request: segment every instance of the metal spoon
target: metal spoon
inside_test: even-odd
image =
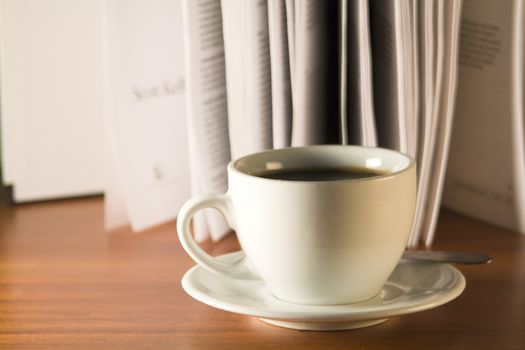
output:
[[[441,262],[445,263],[466,264],[479,264],[490,263],[492,259],[490,256],[482,253],[468,252],[439,251],[438,251],[406,250],[403,254],[402,258],[408,259],[428,261]]]

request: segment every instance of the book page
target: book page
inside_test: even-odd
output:
[[[403,72],[401,78],[402,90],[404,91],[402,103],[405,109],[405,113],[404,118],[405,128],[404,132],[406,141],[406,153],[411,156],[413,156],[414,148],[410,133],[412,122],[413,124],[412,106],[413,102],[412,77],[412,70],[413,66],[411,61],[412,55],[412,36],[410,32],[410,18],[409,1],[398,1],[399,12],[396,12],[396,20],[398,24],[396,27],[396,34],[400,40],[399,41],[400,44],[399,49],[402,53],[397,55],[399,60],[401,69]]]
[[[292,109],[291,86],[288,40],[285,0],[268,0],[269,39],[270,45],[271,71],[272,113],[273,148],[280,148],[291,146]]]
[[[445,36],[445,0],[436,0],[434,3],[433,13],[435,17],[433,21],[434,27],[434,40],[436,56],[435,64],[433,68],[433,88],[434,94],[430,120],[428,126],[429,133],[424,141],[422,164],[420,168],[421,172],[419,177],[415,219],[413,227],[413,235],[410,240],[410,244],[417,244],[420,237],[424,236],[423,228],[424,222],[429,214],[428,209],[429,198],[432,189],[431,180],[433,176],[435,159],[436,145],[440,123],[439,114],[444,96],[442,91],[444,78],[445,47],[446,43]]]
[[[13,48],[12,45],[18,45],[18,50],[25,55],[24,50],[19,44],[25,42],[16,36],[17,32],[16,29],[20,22],[20,12],[24,11],[25,6],[20,7],[21,2],[14,0],[2,0],[0,3],[0,99],[0,107],[1,163],[2,179],[4,186],[12,185],[14,176],[13,170],[17,152],[15,148],[15,140],[11,137],[17,134],[20,127],[15,123],[17,119],[11,120],[12,113],[10,109],[11,104],[9,100],[15,97],[11,92],[14,92],[13,88],[9,87],[9,83],[15,76],[20,81],[26,80],[24,67],[14,68],[19,59],[15,55],[17,48]]]
[[[190,197],[190,187],[187,133],[185,115],[184,84],[184,64],[180,2],[171,0],[141,1],[110,0],[108,4],[108,35],[111,111],[109,118],[113,132],[111,136],[116,144],[113,159],[119,170],[122,192],[133,231],[139,231],[175,218],[180,207]]]
[[[362,0],[358,2],[359,22],[360,62],[361,60],[361,89],[363,92],[361,96],[363,100],[362,106],[363,114],[362,113],[363,118],[364,140],[363,145],[371,147],[377,147],[377,133],[375,121],[374,103],[373,88],[371,46],[369,15],[369,5],[368,0]]]
[[[106,181],[104,191],[104,230],[111,231],[124,227],[130,224],[127,205],[124,196],[124,192],[123,185],[121,181],[122,177],[120,173],[120,169],[116,160],[117,156],[117,146],[114,137],[114,131],[112,128],[112,123],[109,118],[105,118],[104,133],[106,170]],[[106,83],[106,89],[108,87]]]
[[[523,6],[522,1],[508,1],[486,0],[479,1],[465,0],[463,8],[457,101],[454,126],[443,200],[444,206],[460,213],[509,229],[524,232],[522,224],[523,213],[520,209],[523,198],[521,179],[515,175],[521,173],[516,169],[523,168],[523,111],[521,105],[523,97],[523,74],[519,74],[523,67]]]
[[[413,123],[408,125],[408,139],[412,144],[413,149],[412,156],[417,160],[419,152],[419,127],[421,116],[420,103],[422,96],[420,93],[420,80],[419,76],[420,72],[419,65],[420,67],[419,42],[419,29],[418,25],[419,21],[419,14],[420,0],[411,0],[409,3],[409,7],[411,24],[410,28],[412,36],[412,65],[410,66],[412,69],[412,92],[413,98],[412,102],[413,112]]]
[[[418,132],[420,136],[418,139],[418,150],[416,159],[418,163],[418,174],[421,174],[422,169],[421,167],[423,160],[427,158],[425,151],[430,136],[431,128],[433,100],[434,100],[434,78],[433,74],[434,64],[434,17],[433,12],[434,4],[434,0],[423,0],[418,9],[418,30],[419,34],[418,39],[419,84],[419,113],[420,115],[418,127]]]
[[[378,141],[379,146],[396,150],[406,153],[408,150],[407,145],[406,122],[406,94],[403,77],[405,73],[403,44],[401,19],[402,15],[400,1],[392,1],[370,0],[370,21],[373,69],[374,103]]]
[[[221,2],[222,10],[224,45],[226,61],[226,73],[228,105],[230,145],[232,158],[236,159],[244,155],[272,148],[272,127],[271,74],[268,29],[268,9],[266,0],[249,1],[239,0],[225,0]]]
[[[96,194],[102,193],[104,181],[103,142],[104,91],[103,86],[103,35],[104,1],[91,2],[58,0],[32,1],[3,0],[0,4],[1,8],[0,28],[1,44],[1,102],[4,181],[13,185],[14,202],[21,202]]]
[[[417,157],[418,175],[418,185],[416,211],[415,219],[408,245],[414,248],[418,244],[421,234],[421,219],[425,207],[423,204],[423,196],[427,191],[431,170],[433,143],[436,127],[435,120],[433,117],[434,95],[435,89],[434,72],[436,47],[434,24],[435,20],[434,11],[434,4],[435,0],[426,0],[421,3],[419,10],[419,18],[418,22],[419,34],[419,63],[420,72],[419,76],[420,80],[419,86],[421,90],[420,95],[420,108],[419,137]]]
[[[296,44],[295,35],[296,28],[295,27],[295,0],[285,0],[286,11],[287,27],[288,46],[289,56],[290,78],[291,82],[292,94],[293,97],[294,83],[295,61],[295,48]]]
[[[512,40],[514,49],[512,56],[512,68],[515,73],[512,78],[513,93],[512,96],[512,108],[513,112],[512,125],[512,150],[514,163],[513,165],[514,187],[516,193],[525,194],[525,123],[524,119],[525,113],[525,68],[523,62],[525,62],[525,28],[523,24],[525,21],[525,1],[519,0],[514,3],[514,15]],[[525,195],[516,196],[516,202],[517,221],[516,230],[525,235]]]
[[[348,125],[348,98],[349,100],[348,91],[348,33],[348,0],[339,0],[339,9],[338,30],[339,42],[339,68],[340,72],[339,79],[339,114],[340,124],[341,142],[344,146],[349,144]]]
[[[350,144],[369,146],[373,147],[377,146],[377,140],[373,102],[372,77],[372,66],[369,26],[368,0],[352,0],[349,2],[348,15],[348,31],[347,35],[348,63],[347,84],[348,88],[347,107],[347,133]]]
[[[294,5],[295,13],[295,38],[294,71],[292,75],[294,82],[292,91],[293,107],[292,142],[292,146],[300,146],[325,143],[327,118],[326,108],[327,80],[327,54],[328,50],[327,41],[327,11],[328,7],[325,2],[313,0],[297,0]]]
[[[444,14],[444,52],[443,73],[443,84],[440,93],[440,103],[437,117],[438,121],[435,150],[433,157],[431,175],[429,185],[429,194],[423,222],[421,230],[425,245],[429,247],[432,243],[440,207],[443,186],[453,123],[457,80],[457,68],[459,41],[461,4],[461,0],[452,0],[445,3]]]
[[[425,130],[424,139],[420,145],[422,154],[418,184],[416,211],[412,235],[409,241],[409,245],[413,246],[417,245],[421,237],[425,235],[423,231],[423,224],[428,215],[427,208],[429,201],[429,197],[431,190],[431,180],[433,173],[434,156],[436,149],[436,139],[440,122],[438,118],[443,95],[442,92],[444,70],[445,52],[445,0],[435,0],[432,4],[432,29],[435,58],[432,68],[432,87],[433,95],[432,99],[433,103],[429,108],[429,116],[424,122]]]
[[[413,0],[401,1],[401,14],[403,49],[404,53],[403,58],[404,75],[403,79],[405,88],[406,124],[407,154],[415,158],[417,150],[417,110],[418,106],[416,84],[418,62],[415,53],[417,45],[414,23],[415,8],[416,6]]]
[[[187,117],[190,153],[192,188],[192,195],[207,193],[225,193],[227,189],[227,165],[230,160],[230,150],[228,132],[228,123],[225,62],[222,27],[221,8],[220,2],[216,0],[183,0],[183,11],[185,54]],[[223,218],[216,210],[206,209],[194,218],[194,232],[197,240],[202,241],[210,234],[213,239],[218,239],[230,230]]]
[[[11,139],[14,130],[9,117],[12,113],[7,110],[6,102],[9,96],[6,92],[6,88],[9,80],[9,75],[14,73],[12,68],[7,69],[10,65],[8,60],[16,60],[15,56],[10,58],[6,53],[6,47],[12,44],[21,41],[9,39],[12,34],[17,22],[16,17],[12,15],[5,16],[6,10],[9,14],[9,3],[16,5],[18,2],[11,0],[11,2],[4,0],[0,2],[0,102],[0,167],[2,184],[6,186],[11,185],[13,181],[12,169],[15,156],[14,143]],[[12,48],[9,52],[13,52]]]

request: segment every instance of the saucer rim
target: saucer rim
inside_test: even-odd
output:
[[[290,305],[293,310],[273,310],[250,306],[236,304],[218,299],[204,293],[192,285],[190,281],[193,274],[197,271],[205,268],[197,264],[189,269],[184,275],[181,281],[182,286],[186,293],[198,301],[209,306],[222,310],[238,314],[274,320],[313,322],[348,322],[389,318],[393,317],[428,310],[446,304],[461,295],[466,286],[466,280],[463,274],[452,265],[435,262],[420,262],[401,258],[399,263],[435,265],[441,265],[451,271],[453,275],[452,284],[449,288],[424,296],[420,296],[417,300],[399,302],[395,301],[389,304],[365,305],[366,301],[361,303],[334,305],[302,305],[287,302],[279,299],[282,303]],[[217,258],[224,259],[242,254],[242,250],[221,255]],[[252,283],[264,283],[261,279]],[[298,310],[301,306],[304,310]]]

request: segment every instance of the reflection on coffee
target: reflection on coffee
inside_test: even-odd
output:
[[[386,174],[388,171],[359,167],[314,167],[310,168],[296,168],[288,169],[286,168],[270,170],[253,175],[269,179],[295,181],[335,181],[357,179],[367,178]]]

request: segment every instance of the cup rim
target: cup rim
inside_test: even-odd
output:
[[[228,167],[229,171],[243,177],[276,183],[299,184],[322,184],[335,183],[337,184],[350,182],[351,183],[357,182],[384,181],[409,171],[416,166],[416,162],[414,158],[407,154],[399,151],[380,147],[374,147],[355,145],[310,145],[312,146],[289,147],[262,151],[249,154],[229,162]],[[321,148],[348,149],[365,149],[378,150],[382,152],[387,152],[394,153],[408,160],[408,164],[404,167],[400,169],[380,175],[363,178],[348,179],[340,180],[318,180],[312,181],[290,180],[276,179],[266,178],[241,171],[237,168],[237,164],[245,159],[270,153],[282,151],[293,150],[323,149]]]

